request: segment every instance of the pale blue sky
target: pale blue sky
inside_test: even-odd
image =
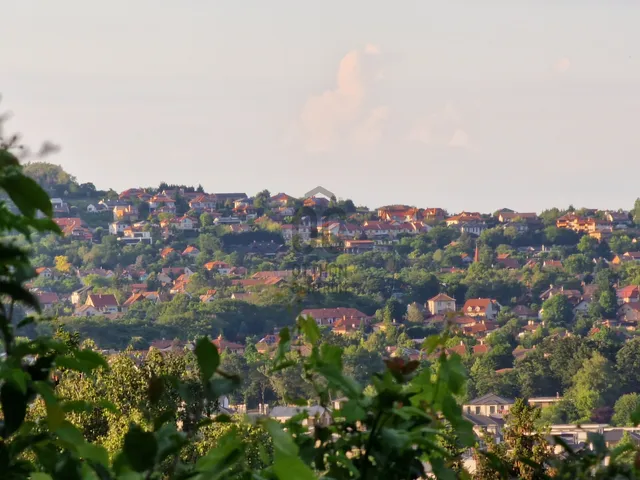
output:
[[[362,0],[311,2],[283,0],[208,1],[202,0],[113,0],[109,2],[22,0],[2,5],[3,31],[0,46],[0,91],[5,98],[1,106],[15,113],[9,126],[26,134],[30,144],[52,139],[64,149],[54,160],[83,181],[93,181],[99,188],[156,185],[160,182],[203,184],[208,191],[245,191],[250,195],[264,188],[300,195],[320,184],[342,197],[373,206],[395,202],[420,206],[490,211],[505,205],[522,211],[569,205],[628,209],[640,194],[640,136],[637,132],[640,112],[640,5],[636,0],[510,1],[402,1]]]

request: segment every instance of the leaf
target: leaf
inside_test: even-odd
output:
[[[16,301],[21,302],[33,308],[39,313],[41,310],[38,300],[32,293],[25,289],[20,285],[12,282],[0,281],[0,295],[5,295]]]
[[[56,435],[65,442],[75,446],[79,446],[85,443],[83,435],[77,428],[68,421],[64,421],[60,427],[55,430]]]
[[[30,474],[30,479],[33,480],[52,480],[52,478],[49,474],[42,472],[34,472]]]
[[[84,349],[75,352],[75,357],[85,365],[91,370],[96,369],[100,367],[107,369],[109,368],[108,364],[105,358],[99,353],[89,349]]]
[[[31,218],[35,217],[36,211],[40,211],[49,217],[53,217],[53,208],[49,196],[38,184],[35,180],[25,175],[19,173],[17,174],[9,175],[1,179],[0,185],[4,189],[23,215]]]
[[[4,418],[4,428],[1,435],[6,438],[16,431],[22,424],[25,418],[27,409],[27,395],[20,390],[14,383],[5,383],[0,389],[0,401]]]
[[[208,337],[202,337],[197,342],[194,350],[201,374],[202,380],[206,382],[211,378],[219,366],[220,360],[218,351],[215,345],[210,341]]]
[[[156,439],[153,433],[145,431],[136,425],[132,425],[124,438],[124,452],[130,466],[137,472],[143,472],[149,470],[154,466],[156,456],[158,451],[158,447]]]
[[[94,407],[91,403],[83,400],[72,400],[62,403],[62,410],[67,413],[71,412],[80,413],[91,412]]]
[[[105,467],[107,467],[109,463],[108,453],[105,448],[99,445],[88,443],[86,442],[78,447],[78,453],[80,457],[87,460],[91,460]]]
[[[320,332],[317,324],[313,317],[309,315],[305,316],[300,315],[297,321],[300,329],[304,334],[309,342],[313,345],[320,339]]]
[[[286,455],[276,451],[273,469],[277,477],[281,480],[288,480],[292,479],[301,480],[316,480],[316,477],[311,469],[297,456]]]
[[[298,448],[293,439],[287,432],[285,432],[280,424],[274,420],[266,420],[266,427],[272,439],[275,450],[285,454],[294,456],[298,454]]]

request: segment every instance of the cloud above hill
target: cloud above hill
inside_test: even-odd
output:
[[[341,145],[348,144],[352,146],[369,146],[375,143],[380,136],[384,123],[388,117],[388,108],[383,105],[372,105],[370,93],[373,86],[381,77],[380,48],[369,43],[363,48],[350,51],[341,59],[336,76],[336,83],[334,87],[320,94],[311,96],[303,105],[295,130],[298,138],[305,150],[312,153],[329,152]]]

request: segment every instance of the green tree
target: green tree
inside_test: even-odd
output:
[[[616,364],[619,375],[623,385],[623,391],[628,392],[640,392],[640,338],[636,337],[623,345],[618,352],[616,358]]]
[[[585,361],[582,367],[576,374],[574,378],[573,385],[568,394],[568,396],[575,405],[582,420],[589,421],[595,409],[609,404],[615,396],[618,386],[618,378],[614,369],[610,362],[598,352],[594,352],[591,358]]]
[[[612,423],[617,426],[627,427],[634,426],[633,415],[640,407],[640,396],[638,393],[624,394],[617,400],[614,406],[614,414],[612,418]]]
[[[573,316],[573,308],[567,297],[561,294],[557,294],[545,301],[542,305],[542,317],[549,327],[566,327],[572,322]]]

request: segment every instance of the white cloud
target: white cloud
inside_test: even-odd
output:
[[[460,148],[468,148],[470,142],[468,133],[463,128],[463,122],[460,115],[451,104],[447,104],[442,110],[419,119],[415,121],[407,136],[407,140],[435,146],[444,146]]]
[[[359,144],[370,145],[379,135],[381,124],[387,117],[387,110],[382,106],[369,106],[367,96],[373,83],[380,77],[379,66],[375,59],[381,51],[377,46],[369,44],[362,49],[349,52],[341,59],[336,77],[336,86],[319,95],[312,96],[306,102],[302,109],[296,131],[305,149],[310,152],[329,152],[345,141],[352,140]]]
[[[388,117],[389,113],[388,107],[380,106],[372,109],[368,115],[355,129],[352,135],[352,142],[357,147],[372,147],[378,144],[382,136],[384,124]]]
[[[554,70],[558,73],[564,73],[568,71],[571,67],[571,63],[570,59],[566,57],[562,57],[555,62],[554,66]]]
[[[467,148],[469,145],[469,139],[468,135],[464,130],[460,129],[456,129],[450,141],[449,142],[449,146],[453,147],[462,148]]]

